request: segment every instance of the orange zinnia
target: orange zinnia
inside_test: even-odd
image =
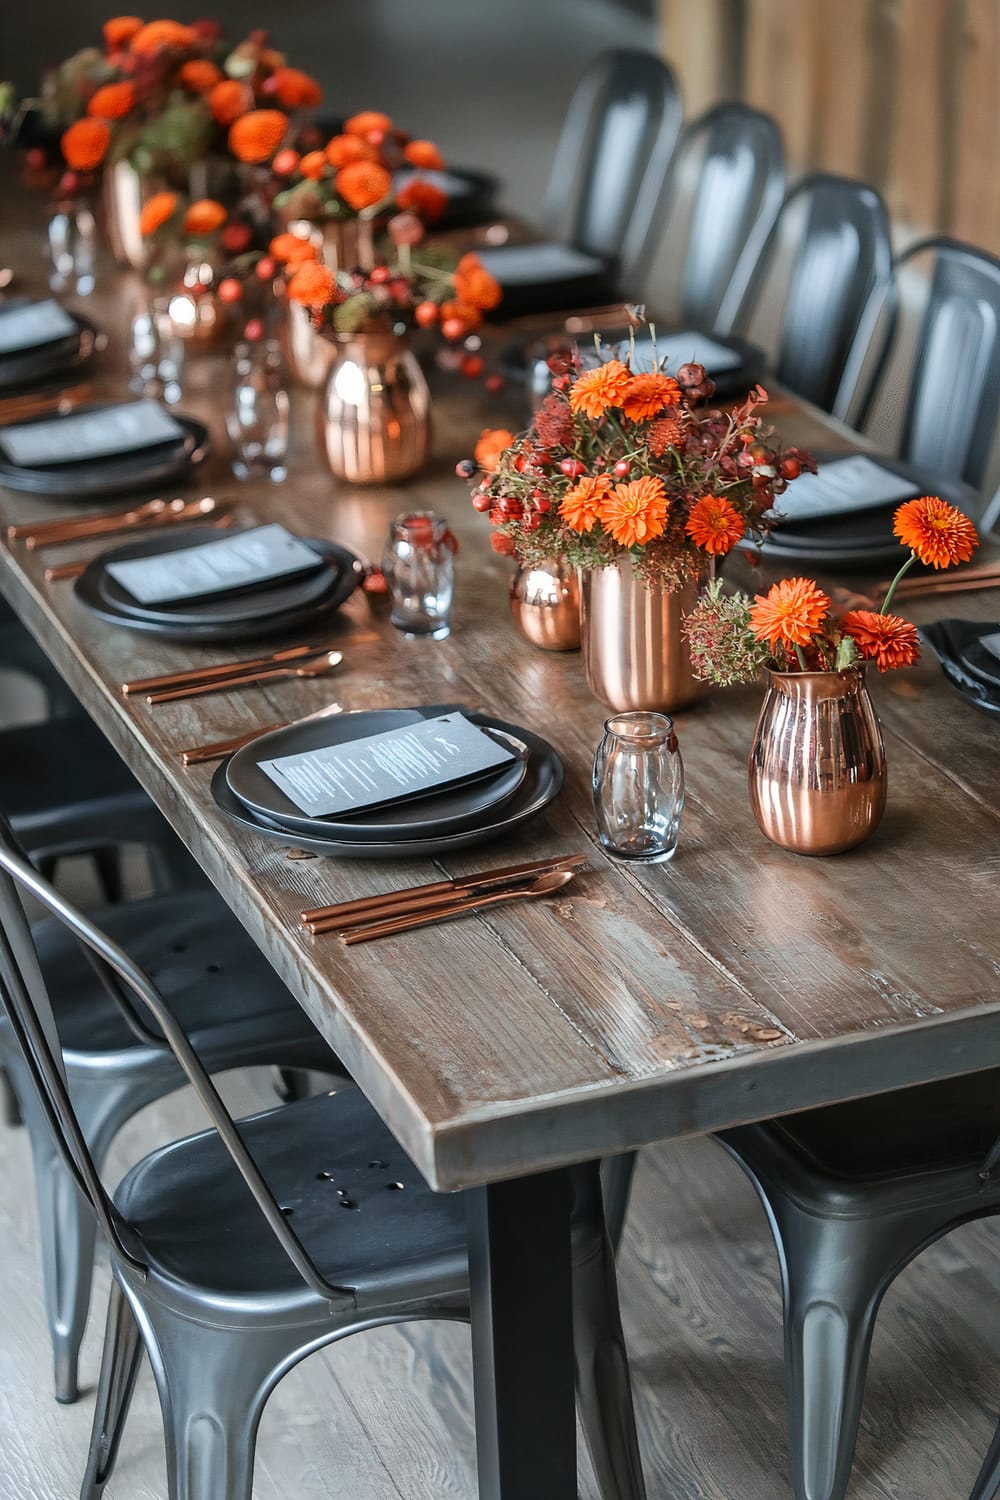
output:
[[[404,149],[404,154],[407,161],[413,165],[428,170],[440,170],[444,168],[444,160],[437,146],[427,140],[413,140],[408,143]]]
[[[305,72],[298,69],[287,67],[280,67],[272,74],[271,85],[275,97],[284,108],[290,110],[317,107],[322,101],[322,90],[318,82]]]
[[[656,477],[646,476],[638,480],[615,485],[612,492],[604,496],[600,504],[599,518],[604,529],[622,546],[644,545],[662,534],[665,529],[669,503],[662,481]]]
[[[375,149],[360,138],[352,135],[342,134],[331,137],[325,148],[327,159],[333,167],[339,168],[357,160],[373,160],[377,157]]]
[[[506,429],[483,429],[474,450],[475,462],[484,470],[491,473],[497,470],[502,452],[514,443],[514,434]]]
[[[131,81],[106,84],[97,90],[87,104],[87,114],[92,117],[107,120],[115,120],[128,116],[135,104],[135,89]]]
[[[432,221],[440,217],[448,203],[447,194],[435,184],[419,178],[414,178],[401,189],[397,195],[397,203],[400,209],[416,214],[423,220]]]
[[[589,533],[600,518],[600,505],[611,489],[611,480],[608,476],[582,477],[565,495],[559,506],[560,515],[576,532]]]
[[[327,169],[328,163],[325,153],[319,149],[304,154],[299,161],[298,169],[304,177],[313,181],[317,181],[322,178]]]
[[[345,122],[344,131],[349,134],[366,138],[371,132],[380,132],[384,134],[392,128],[392,121],[386,114],[376,111],[363,111],[351,117]]]
[[[751,611],[751,624],[755,637],[775,647],[780,644],[789,647],[810,645],[814,634],[823,626],[831,601],[812,580],[797,577],[780,581],[772,586],[766,595],[757,595]]]
[[[106,45],[111,52],[125,47],[129,42],[143,27],[143,21],[139,18],[132,15],[112,18],[105,22],[102,29]]]
[[[267,109],[252,110],[235,121],[230,128],[229,145],[234,155],[242,162],[253,164],[269,160],[279,148],[288,130],[288,118],[282,111]]]
[[[335,191],[352,208],[358,212],[371,207],[388,196],[391,189],[391,178],[389,173],[380,163],[357,160],[339,169],[334,180]]]
[[[638,422],[648,420],[667,408],[678,404],[681,398],[681,388],[675,379],[660,373],[652,372],[632,375],[621,406],[627,419]]]
[[[853,638],[862,658],[874,660],[880,671],[913,665],[919,658],[919,642],[916,626],[900,617],[864,610],[858,610],[845,613],[840,622],[842,630]]]
[[[685,526],[685,531],[697,545],[713,556],[726,555],[742,539],[745,529],[745,522],[731,502],[723,496],[705,495],[698,500],[692,508]]]
[[[227,211],[224,206],[215,200],[207,199],[197,200],[188,207],[184,220],[184,233],[196,237],[209,235],[222,226],[227,216]]]
[[[483,266],[474,254],[465,254],[459,262],[454,274],[456,300],[472,305],[484,311],[495,309],[502,299],[503,293],[500,284]]]
[[[180,69],[179,76],[181,82],[186,88],[198,93],[209,93],[223,78],[221,70],[212,62],[206,59],[195,58],[185,62]]]
[[[234,79],[223,79],[213,86],[208,95],[208,101],[214,120],[222,126],[229,126],[252,109],[254,100],[252,90],[244,82]]]
[[[968,560],[978,544],[978,535],[972,522],[958,509],[935,496],[926,496],[906,502],[896,509],[892,530],[903,544],[911,549],[921,563],[940,569]]]
[[[569,389],[570,408],[576,413],[582,412],[594,419],[600,418],[610,407],[620,407],[632,378],[624,365],[616,359],[612,359],[592,370],[581,374]]]
[[[314,261],[318,259],[318,250],[309,240],[290,232],[285,232],[272,239],[269,246],[269,254],[280,263],[296,267],[307,261]]]
[[[290,300],[310,308],[318,308],[326,306],[334,300],[337,289],[335,273],[329,267],[310,261],[305,261],[297,268],[288,285],[288,295]]]
[[[61,149],[68,166],[77,171],[89,171],[98,167],[103,160],[111,140],[110,126],[103,120],[84,118],[71,125],[61,137]]]
[[[140,234],[147,238],[168,222],[176,210],[178,201],[176,192],[164,191],[152,195],[142,207],[139,219]]]
[[[183,48],[192,46],[196,40],[196,33],[192,28],[172,20],[158,20],[142,26],[130,38],[131,51],[145,55],[150,55],[166,47]]]

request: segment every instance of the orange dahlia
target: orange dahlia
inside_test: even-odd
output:
[[[142,25],[130,38],[131,51],[144,55],[151,55],[160,50],[169,47],[181,49],[192,46],[196,40],[196,33],[192,27],[170,20],[159,20]]]
[[[684,421],[679,411],[673,413],[669,412],[652,422],[646,433],[646,443],[651,454],[655,457],[661,457],[668,447],[675,446],[682,441],[684,434]]]
[[[102,29],[106,45],[109,51],[116,51],[126,46],[131,40],[143,27],[143,21],[139,18],[132,15],[112,18],[105,22]]]
[[[291,110],[317,107],[322,101],[322,90],[318,82],[304,71],[288,67],[280,67],[272,74],[271,87],[274,95],[283,108]]]
[[[318,250],[309,240],[290,232],[284,232],[271,240],[269,247],[269,254],[280,263],[295,268],[307,261],[314,261],[318,259]]]
[[[183,224],[185,234],[196,237],[209,235],[222,226],[227,216],[227,211],[224,206],[215,200],[205,198],[194,202],[188,207]]]
[[[780,581],[772,586],[766,595],[757,595],[751,611],[751,625],[756,639],[767,642],[773,647],[780,645],[791,647],[809,645],[814,634],[823,626],[831,601],[812,580],[797,577]]]
[[[244,163],[261,163],[270,159],[279,148],[288,130],[288,117],[280,111],[269,109],[252,110],[233,122],[229,134],[229,145],[234,155]]]
[[[310,308],[321,308],[335,300],[337,289],[335,274],[330,268],[312,261],[305,261],[295,271],[288,285],[288,295],[290,300]]]
[[[110,121],[125,118],[134,108],[136,98],[134,85],[128,81],[108,84],[98,88],[89,101],[87,107],[87,114],[92,117]]]
[[[361,137],[366,137],[371,133],[379,133],[384,134],[392,128],[392,121],[386,114],[376,111],[363,111],[351,117],[345,122],[344,131],[349,134]]]
[[[178,199],[176,193],[169,191],[162,191],[151,196],[142,207],[139,219],[140,232],[145,237],[150,236],[167,223],[176,211]]]
[[[652,372],[632,375],[622,405],[623,414],[631,421],[644,421],[656,416],[665,409],[678,404],[681,398],[681,387],[673,378],[660,373]]]
[[[333,167],[339,168],[357,160],[375,160],[376,150],[360,138],[352,135],[342,134],[331,138],[325,147],[327,159]]]
[[[457,265],[454,275],[456,298],[459,302],[468,303],[484,311],[495,309],[502,299],[503,293],[499,282],[482,265],[477,257],[471,253],[463,256]]]
[[[559,506],[560,515],[576,532],[589,533],[601,517],[600,506],[611,489],[611,480],[608,476],[582,477],[565,495]]]
[[[357,213],[371,207],[387,197],[391,189],[391,178],[389,173],[380,163],[357,160],[339,169],[334,180],[335,192]]]
[[[111,137],[110,127],[104,120],[84,118],[71,125],[61,137],[61,149],[68,166],[77,171],[89,171],[97,168],[103,160],[109,146]]]
[[[665,529],[669,504],[662,481],[656,477],[646,476],[638,480],[615,485],[613,490],[601,500],[599,516],[603,527],[621,546],[644,545],[662,534]]]
[[[972,522],[958,509],[935,496],[926,496],[903,503],[894,513],[893,533],[914,553],[921,563],[940,569],[968,560],[978,544],[978,535]]]
[[[448,200],[447,194],[435,184],[419,178],[414,178],[401,189],[397,195],[397,203],[400,209],[416,214],[423,220],[432,221],[440,217],[447,206]]]
[[[744,535],[745,522],[731,502],[726,497],[709,495],[702,496],[692,507],[684,529],[697,545],[713,556],[725,555],[734,548]]]
[[[254,100],[252,91],[246,83],[235,79],[222,79],[211,88],[208,97],[209,106],[215,122],[223,126],[230,126],[238,119],[252,109]]]
[[[913,665],[920,657],[918,634],[915,625],[895,615],[878,613],[866,610],[856,610],[845,613],[840,622],[842,630],[852,637],[861,656],[874,661],[880,671]]]
[[[304,177],[312,181],[319,181],[327,171],[328,161],[324,151],[316,150],[303,154],[298,164],[298,169]]]
[[[413,140],[408,143],[404,149],[404,155],[407,161],[417,167],[429,170],[440,170],[444,168],[444,160],[437,146],[427,140]]]
[[[197,58],[189,60],[183,64],[179,72],[179,79],[183,86],[196,93],[208,93],[222,80],[223,74],[216,64],[206,59]]]
[[[514,443],[514,434],[506,429],[484,429],[475,447],[474,454],[475,459],[480,468],[491,473],[497,470],[502,452]]]
[[[621,406],[632,378],[624,365],[616,359],[612,359],[594,369],[581,374],[569,389],[569,404],[575,413],[581,412],[594,419],[600,418],[609,408]]]

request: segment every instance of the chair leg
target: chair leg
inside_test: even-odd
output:
[[[81,1500],[100,1500],[114,1467],[143,1352],[141,1336],[131,1308],[117,1280],[112,1279],[101,1368],[87,1469],[81,1491]]]
[[[573,1272],[574,1335],[578,1408],[602,1500],[645,1500],[646,1495],[636,1432],[627,1354],[620,1318],[614,1251],[609,1236],[598,1227],[582,1246],[575,1246]]]
[[[7,1126],[14,1127],[24,1124],[17,1095],[6,1072],[0,1067],[0,1117]]]
[[[32,1130],[35,1181],[38,1202],[45,1294],[53,1351],[56,1401],[68,1405],[78,1400],[78,1358],[88,1315],[96,1238],[96,1222],[90,1205],[84,1198],[44,1137]]]
[[[616,1256],[620,1248],[638,1154],[634,1151],[606,1159],[601,1164],[601,1179],[605,1218],[608,1234]]]
[[[103,899],[109,905],[117,904],[122,900],[123,890],[123,849],[118,846],[109,846],[95,849],[91,856]]]
[[[998,1428],[971,1493],[969,1500],[994,1500],[1000,1487],[1000,1426]]]
[[[309,1070],[275,1066],[271,1071],[272,1083],[279,1098],[285,1103],[289,1103],[308,1098],[311,1092]]]

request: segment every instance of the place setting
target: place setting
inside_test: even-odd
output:
[[[991,714],[1000,714],[1000,622],[985,622],[950,618],[919,626],[920,637],[934,652],[946,678],[959,694],[973,706]]]
[[[82,370],[105,341],[89,319],[66,308],[54,298],[34,299],[20,297],[6,299],[0,306],[0,392],[13,392],[25,387],[33,387]]]

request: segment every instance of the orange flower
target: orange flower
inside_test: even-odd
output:
[[[87,111],[88,116],[110,121],[123,118],[131,112],[135,104],[135,90],[132,82],[119,82],[105,85],[97,90],[88,102]]]
[[[223,205],[214,200],[206,198],[193,202],[187,210],[184,220],[184,233],[196,237],[209,235],[222,226],[227,216],[227,211]]]
[[[310,308],[322,308],[334,301],[337,292],[336,275],[330,268],[312,261],[305,261],[295,271],[288,285],[288,295],[290,300]]]
[[[328,161],[335,169],[357,160],[373,160],[377,157],[375,149],[360,138],[352,135],[341,134],[331,138],[325,149]]]
[[[440,217],[447,205],[448,199],[447,194],[435,184],[419,178],[414,178],[401,189],[397,195],[397,204],[401,210],[414,213],[424,220],[432,221]]]
[[[474,456],[477,464],[484,470],[491,473],[497,470],[502,452],[513,444],[515,440],[512,432],[506,429],[484,429],[475,447]]]
[[[638,480],[615,485],[613,491],[601,500],[599,518],[605,530],[622,546],[643,545],[661,535],[665,529],[669,504],[662,481],[656,477],[646,476]]]
[[[229,126],[252,109],[254,100],[252,90],[244,82],[234,79],[223,79],[212,87],[208,96],[208,101],[214,120],[222,126]]]
[[[283,108],[291,110],[317,107],[322,101],[322,90],[318,82],[306,73],[298,69],[287,67],[280,67],[272,74],[271,85],[274,95]]]
[[[452,320],[459,320],[463,325],[462,336],[478,327],[482,321],[482,316],[480,310],[472,304],[453,300],[446,300],[440,304],[439,315],[442,326]]]
[[[288,117],[280,111],[269,109],[252,110],[235,121],[230,128],[229,145],[234,155],[243,163],[261,163],[270,159],[279,148],[288,130]]]
[[[61,149],[68,166],[76,171],[89,171],[98,167],[103,160],[110,143],[111,134],[109,125],[103,120],[84,118],[71,125],[61,137]]]
[[[875,661],[879,671],[913,665],[920,657],[917,629],[913,624],[899,617],[865,610],[847,612],[840,621],[841,629],[853,638],[861,656]]]
[[[143,27],[143,23],[140,18],[132,16],[114,17],[105,22],[102,29],[106,45],[109,51],[115,51],[125,47],[131,40]]]
[[[309,240],[290,232],[285,232],[272,239],[269,246],[269,254],[280,263],[295,268],[307,261],[315,261],[318,257],[318,250]]]
[[[692,508],[685,526],[685,531],[697,545],[713,556],[726,555],[743,538],[746,523],[729,500],[722,496],[705,495],[698,500]]]
[[[646,443],[650,453],[655,457],[661,457],[668,447],[680,444],[684,434],[684,425],[680,412],[669,412],[652,422],[646,433]]]
[[[678,404],[681,398],[681,388],[675,379],[660,373],[652,372],[632,375],[622,405],[623,413],[628,419],[636,422],[648,420],[667,408]]]
[[[206,59],[195,58],[185,62],[180,69],[179,76],[181,83],[193,92],[200,93],[208,93],[223,79],[222,71],[212,62]]]
[[[496,278],[486,271],[476,256],[470,253],[463,256],[457,265],[454,275],[456,300],[470,304],[484,311],[492,310],[499,304],[503,296],[502,288]]]
[[[559,506],[560,515],[576,532],[589,533],[600,518],[600,505],[611,489],[611,479],[606,476],[592,477],[583,477],[566,493]]]
[[[575,413],[581,412],[594,419],[600,418],[608,408],[621,406],[632,379],[626,367],[618,360],[612,359],[592,370],[581,374],[569,389],[569,404]]]
[[[345,122],[344,131],[348,134],[366,138],[371,133],[387,133],[392,127],[391,118],[383,113],[375,111],[363,111],[351,117]]]
[[[926,496],[906,502],[895,510],[893,532],[924,564],[938,569],[969,560],[978,543],[978,536],[974,525],[962,512],[935,496]]]
[[[391,189],[391,178],[389,173],[380,163],[357,160],[339,169],[334,180],[335,191],[352,208],[358,212],[371,207],[388,196]]]
[[[299,161],[298,170],[308,179],[314,181],[320,180],[326,172],[328,164],[327,158],[324,152],[320,150],[315,150],[304,154]]]
[[[130,38],[131,51],[144,55],[151,55],[160,50],[169,47],[182,49],[192,46],[196,40],[196,33],[192,28],[172,20],[159,20],[142,25]]]
[[[440,170],[444,168],[444,160],[438,148],[431,142],[424,140],[413,140],[408,143],[404,149],[404,155],[407,161],[417,167],[429,170]]]
[[[810,580],[798,577],[775,583],[766,595],[756,595],[756,602],[751,610],[751,625],[756,638],[771,645],[802,646],[810,644],[813,636],[822,626],[830,606],[830,599]]]
[[[164,191],[152,195],[143,206],[140,214],[139,225],[142,236],[147,237],[152,235],[170,219],[176,211],[178,199],[176,192]]]

